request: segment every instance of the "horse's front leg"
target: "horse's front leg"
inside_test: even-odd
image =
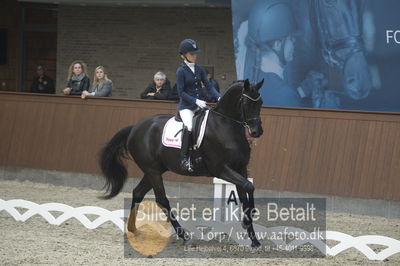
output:
[[[247,179],[247,174],[248,173],[244,172],[240,174],[229,167],[225,165],[223,172],[220,174],[220,178],[236,185],[236,186],[240,201],[242,202],[242,206],[245,216],[242,224],[244,225],[252,242],[251,247],[258,247],[262,244],[257,240],[252,223],[252,215],[254,208],[254,187],[252,183]]]
[[[247,191],[247,200],[248,200],[246,208],[246,213],[245,211],[246,216],[244,217],[243,224],[244,229],[246,229],[252,224],[252,220],[254,215],[256,211],[255,209],[254,196],[254,190],[250,191]],[[247,172],[247,168],[244,168],[244,170],[242,170],[242,175],[247,179],[248,177]]]
[[[254,203],[254,198],[252,198],[252,202],[251,204],[250,195],[248,198],[246,194],[250,194],[244,191],[241,187],[237,186],[236,187],[240,200],[242,203],[242,208],[244,215],[242,222],[242,227],[247,230],[248,235],[252,242],[252,247],[257,247],[261,245],[259,241],[258,241],[253,227],[253,223]]]
[[[242,188],[246,193],[252,192],[254,191],[254,187],[252,183],[244,176],[231,168],[229,166],[225,165],[219,176],[219,178],[220,178]]]

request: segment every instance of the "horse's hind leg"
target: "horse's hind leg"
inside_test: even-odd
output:
[[[136,225],[135,227],[137,209],[138,209],[140,203],[143,199],[147,192],[151,189],[151,185],[147,179],[145,175],[139,183],[134,189],[132,192],[132,201],[130,214],[128,218],[127,227],[128,231],[133,232],[136,230]]]
[[[171,209],[169,201],[166,196],[165,190],[161,174],[153,174],[151,179],[151,184],[153,188],[156,197],[156,201],[165,214],[166,215],[173,226],[177,235],[185,241],[189,240],[189,236],[181,226],[176,219],[174,215],[171,211]]]

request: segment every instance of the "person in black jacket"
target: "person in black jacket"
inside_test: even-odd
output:
[[[87,69],[86,64],[82,61],[78,60],[73,62],[72,63],[69,68],[68,77],[68,82],[67,86],[63,91],[64,94],[69,95],[81,95],[83,91],[88,90],[90,86],[90,80],[88,76],[86,75]]]
[[[169,95],[168,99],[173,101],[177,101],[179,100],[179,96],[177,90],[177,84],[175,84],[172,88]]]
[[[206,67],[205,70],[207,77],[208,80],[218,93],[220,93],[220,88],[218,82],[214,79],[213,74],[212,75]],[[215,103],[219,100],[211,93],[209,91],[205,96],[205,100],[208,102]]]
[[[37,65],[36,69],[37,77],[34,78],[31,85],[30,90],[31,93],[41,93],[54,94],[55,92],[55,88],[53,79],[46,75],[46,67],[43,65]]]
[[[166,75],[162,72],[157,72],[154,76],[153,82],[151,82],[145,90],[140,94],[140,98],[143,99],[151,99],[164,100],[168,100],[171,92],[171,86],[169,81],[166,77]]]

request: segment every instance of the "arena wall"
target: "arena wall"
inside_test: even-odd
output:
[[[400,118],[399,114],[328,110],[279,108],[263,107],[261,114],[264,134],[253,149],[251,162],[249,166],[250,176],[254,178],[256,188],[275,190],[400,201]],[[91,98],[84,101],[77,97],[69,97],[58,95],[40,95],[4,92],[0,92],[0,166],[44,169],[68,172],[96,174],[100,173],[96,161],[98,152],[101,146],[122,127],[135,123],[148,116],[161,113],[174,114],[176,110],[176,103],[167,101],[137,100],[117,98]],[[211,179],[204,177],[186,177],[173,174],[167,174],[166,180],[211,184]],[[131,177],[141,177],[142,173],[135,164],[129,162],[129,172]]]

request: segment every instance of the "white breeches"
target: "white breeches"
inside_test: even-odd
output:
[[[192,110],[186,109],[184,109],[179,111],[181,118],[184,124],[188,129],[188,131],[192,131],[192,120],[194,116],[194,112]]]

